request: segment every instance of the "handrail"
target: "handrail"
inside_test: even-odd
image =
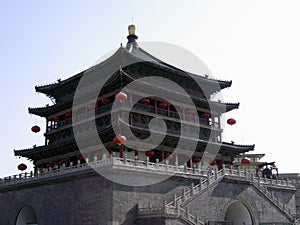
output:
[[[189,208],[183,209],[185,208],[180,207],[176,207],[164,205],[165,206],[158,207],[154,207],[150,206],[146,208],[138,208],[137,211],[137,215],[139,218],[152,217],[162,216],[166,217],[175,217],[183,219],[183,220],[192,225],[205,225],[205,223],[203,222],[197,217],[193,215],[189,212]]]
[[[168,116],[171,118],[179,119],[187,121],[194,122],[196,117],[191,115],[185,114],[178,112],[172,111],[171,110],[169,114],[167,109],[157,108],[157,110],[155,113],[155,109],[153,106],[141,104],[142,103],[136,103],[134,109],[150,113],[159,115]],[[49,127],[47,132],[51,130],[52,131],[63,128],[64,127],[69,125],[73,122],[71,121],[78,122],[79,122],[90,117],[95,115],[97,116],[107,112],[111,110],[113,103],[106,105],[97,108],[97,115],[95,111],[95,110],[88,111],[84,113],[77,115],[73,118],[68,118],[66,123],[66,125],[64,121],[57,122],[57,124],[53,124],[52,127]],[[203,118],[199,117],[199,123],[206,126],[213,127],[213,126],[212,122],[210,120]],[[130,108],[130,104],[123,104],[122,108],[123,107],[126,108]],[[214,128],[220,129],[220,127],[216,126],[214,126]]]
[[[166,159],[164,163],[157,163],[149,162],[149,160],[144,161],[140,160],[125,158],[121,158],[113,156],[107,158],[103,158],[100,160],[96,160],[88,162],[67,167],[65,165],[58,167],[57,164],[55,168],[44,168],[40,173],[35,173],[32,171],[28,173],[26,172],[5,177],[0,179],[0,186],[17,183],[25,182],[34,179],[38,179],[44,177],[55,176],[61,174],[91,169],[92,168],[100,168],[104,166],[111,166],[113,165],[120,166],[123,168],[130,167],[134,167],[138,171],[148,172],[152,173],[154,172],[170,174],[172,175],[179,174],[203,176],[203,171],[199,169],[193,168],[189,168],[185,166],[171,165]]]
[[[283,212],[287,215],[289,219],[293,220],[295,218],[291,214],[290,208],[287,208],[285,204],[280,202],[278,198],[273,195],[263,184],[268,184],[265,179],[262,180],[258,177],[256,178],[251,174],[246,171],[242,172],[239,170],[235,170],[223,168],[223,169],[217,172],[215,171],[215,175],[211,176],[206,179],[200,181],[200,183],[192,187],[188,190],[183,190],[182,195],[178,196],[174,196],[174,200],[167,203],[167,206],[182,206],[186,204],[194,195],[197,195],[209,189],[214,184],[220,180],[224,177],[234,177],[243,178],[250,182],[255,187],[270,201]],[[286,186],[292,187],[294,186],[289,186],[288,180]],[[282,185],[284,183],[278,184],[278,182],[274,185]],[[271,183],[273,181],[268,181]]]
[[[143,172],[162,172],[174,174],[181,174],[198,175],[200,179],[199,184],[191,186],[190,190],[183,189],[183,193],[179,196],[174,196],[173,200],[165,204],[166,207],[175,207],[175,208],[184,206],[192,197],[205,191],[225,177],[230,178],[236,178],[240,179],[242,178],[248,181],[279,209],[286,214],[289,219],[294,220],[296,219],[291,215],[290,209],[269,191],[265,185],[269,185],[271,184],[276,186],[294,187],[287,180],[286,182],[280,181],[273,181],[269,179],[257,177],[247,171],[243,171],[224,168],[218,171],[215,169],[213,175],[204,177],[204,173],[208,171],[192,168],[182,167],[175,165],[170,165],[166,159],[166,163],[157,163],[149,162],[148,160],[144,161],[132,159],[115,157],[114,155],[109,158],[105,158],[68,167],[64,166],[57,168],[45,170],[41,173],[35,174],[32,171],[6,177],[0,179],[0,187],[7,185],[20,183],[41,178],[49,177],[72,172],[87,170],[93,168],[99,168],[105,166],[110,166],[115,165],[123,168],[130,167],[135,167],[135,169],[142,169]]]

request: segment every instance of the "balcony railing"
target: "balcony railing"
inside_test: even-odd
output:
[[[169,111],[165,109],[160,108],[156,108],[152,106],[138,103],[137,103],[132,109],[129,102],[125,102],[127,103],[123,103],[122,108],[126,109],[127,110],[133,110],[139,112],[147,112],[151,114],[158,115],[171,118],[176,119],[180,122],[180,120],[187,121],[185,122],[195,123],[195,122],[197,118],[199,120],[199,124],[202,125],[209,127],[213,127],[212,124],[211,120],[202,118],[197,116],[185,114],[178,112],[173,111]],[[102,115],[111,111],[112,107],[113,104],[107,104],[109,105],[102,106],[97,109],[97,115],[94,109],[81,114],[76,115],[73,119],[71,118],[65,120],[67,121],[60,121],[48,128],[48,131],[58,130],[59,129],[72,125],[72,122],[78,122],[83,121],[90,118],[94,116],[98,117],[98,115]],[[215,126],[214,128],[220,129],[220,127],[216,125]]]

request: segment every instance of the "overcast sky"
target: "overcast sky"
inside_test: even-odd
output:
[[[22,162],[31,165],[24,159],[19,159],[13,156],[13,149],[22,149],[44,144],[45,119],[28,114],[27,108],[46,105],[51,102],[47,97],[34,91],[34,86],[52,83],[59,79],[65,79],[89,67],[102,56],[111,50],[119,47],[121,42],[126,45],[127,27],[133,18],[140,41],[160,41],[178,45],[196,54],[209,68],[215,78],[234,81],[232,87],[222,91],[224,102],[240,102],[240,108],[229,113],[226,117],[234,117],[238,122],[233,126],[225,126],[224,140],[233,141],[238,144],[255,144],[255,153],[265,153],[265,161],[275,161],[281,172],[299,172],[299,154],[298,137],[300,124],[299,119],[300,111],[298,98],[299,94],[298,79],[300,75],[299,57],[300,53],[300,0],[221,0],[177,1],[173,0],[157,1],[104,1],[94,0],[82,1],[76,0],[54,1],[2,1],[0,3],[0,50],[1,70],[0,95],[2,99],[0,121],[2,128],[0,132],[1,142],[0,177],[17,173],[17,165]],[[43,132],[35,134],[30,130],[33,125],[39,125]]]

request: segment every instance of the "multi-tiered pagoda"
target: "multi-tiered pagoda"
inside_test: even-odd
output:
[[[20,164],[19,168],[23,173],[0,178],[0,225],[14,224],[19,225],[48,225],[52,224],[93,225],[168,225],[172,224],[181,225],[229,225],[252,224],[267,225],[274,224],[287,225],[298,224],[295,202],[295,187],[290,181],[258,176],[250,167],[260,165],[254,158],[252,163],[244,153],[254,150],[254,145],[239,145],[222,141],[221,117],[228,112],[239,107],[239,104],[230,104],[212,100],[214,95],[231,86],[231,82],[213,79],[203,74],[196,75],[182,70],[158,59],[138,46],[134,25],[130,25],[127,45],[116,50],[114,54],[100,63],[66,80],[60,80],[54,84],[36,87],[36,91],[47,95],[55,104],[44,107],[29,109],[29,113],[46,118],[45,145],[21,150],[15,150],[15,155],[32,160],[35,170],[28,173],[25,164]],[[40,132],[40,126],[32,126],[32,132]],[[236,121],[232,118],[226,121],[231,125]]]
[[[125,150],[127,158],[144,159],[148,156],[151,162],[161,161],[169,158],[170,164],[175,163],[186,164],[187,168],[200,163],[208,143],[214,147],[219,148],[219,152],[215,158],[210,160],[210,164],[222,168],[223,164],[232,164],[236,155],[253,150],[254,145],[246,146],[223,142],[221,136],[222,130],[220,120],[222,114],[238,108],[239,104],[215,102],[210,99],[213,94],[231,86],[231,81],[225,81],[217,80],[204,76],[192,74],[170,65],[158,59],[139,47],[136,41],[135,28],[133,24],[129,28],[128,42],[125,48],[121,46],[107,61],[120,65],[119,69],[113,73],[104,85],[95,102],[83,101],[75,109],[73,102],[76,89],[82,77],[91,71],[96,70],[98,65],[69,78],[50,85],[36,86],[36,91],[47,95],[55,104],[50,106],[35,108],[29,108],[29,113],[44,117],[46,121],[45,145],[22,150],[15,151],[15,155],[25,157],[33,161],[36,173],[45,169],[54,169],[63,166],[68,166],[89,161],[113,154],[122,158]],[[158,117],[164,120],[167,128],[167,134],[158,147],[151,149],[151,143],[147,143],[152,151],[139,152],[138,145],[131,141],[130,147],[117,142],[117,138],[121,139],[125,137],[114,132],[112,124],[117,122],[119,128],[128,127],[140,140],[149,137],[149,120]],[[77,128],[77,133],[84,133],[93,119],[95,119],[96,129],[105,149],[91,148],[94,142],[86,140],[90,146],[88,152],[80,151],[74,137],[74,123]],[[187,92],[195,107],[187,104],[186,97],[170,88],[162,86],[154,86],[147,82],[138,82],[142,78],[146,78],[151,76],[158,76],[174,81]],[[179,154],[172,154],[180,135],[184,142],[189,143],[189,137],[198,129],[200,133],[196,138],[197,144],[195,149],[181,149],[180,153],[184,155],[185,150],[190,157],[182,161]],[[159,96],[144,97],[152,93],[166,93],[173,97],[172,102]],[[135,81],[138,88],[127,88],[125,94],[122,88]],[[117,101],[121,102],[121,107],[112,110],[112,104]],[[119,115],[125,115],[129,117],[128,122]],[[152,135],[160,135],[160,133],[153,131]],[[126,62],[135,62],[127,65]]]

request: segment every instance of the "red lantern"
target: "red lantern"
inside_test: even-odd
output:
[[[205,119],[208,119],[212,116],[208,113],[203,113],[201,117]]]
[[[161,102],[159,105],[160,108],[165,108],[163,109],[167,108],[168,104],[165,102]]]
[[[151,157],[152,157],[156,154],[152,151],[147,151],[145,152],[146,156]]]
[[[101,101],[103,105],[109,104],[110,102],[110,100],[106,98],[103,98]]]
[[[72,113],[70,112],[69,112],[65,114],[65,116],[67,119],[72,117]]]
[[[40,127],[36,125],[31,128],[32,132],[36,133],[40,131]]]
[[[169,153],[166,153],[165,158],[166,159],[172,159],[173,158],[173,154]]]
[[[95,109],[95,105],[93,104],[88,104],[87,107],[88,110],[91,111]]]
[[[230,125],[234,125],[236,122],[236,120],[232,118],[231,118],[227,120],[227,123]]]
[[[201,158],[197,157],[195,158],[193,158],[193,162],[195,163],[199,163],[201,160]]]
[[[22,171],[26,170],[27,169],[27,165],[22,163],[20,164],[19,164],[17,168]]]
[[[54,164],[53,163],[49,163],[45,166],[48,168],[49,168],[52,167],[50,168],[54,167]]]
[[[217,164],[216,160],[213,160],[210,164],[211,166],[215,166]]]
[[[245,157],[241,160],[241,163],[244,165],[248,165],[252,162],[251,161],[249,158]]]
[[[55,122],[59,122],[61,120],[60,116],[55,116],[54,119]]]
[[[193,109],[188,109],[187,108],[186,113],[190,115],[195,115],[196,111]]]
[[[61,166],[65,163],[64,162],[60,160],[56,163],[60,166]]]
[[[125,136],[119,135],[117,136],[113,139],[113,142],[118,145],[125,144],[127,140]]]
[[[127,99],[127,94],[123,93],[124,92],[119,92],[119,93],[115,95],[115,100],[119,101],[120,102],[126,101]]]
[[[78,160],[83,161],[84,159],[84,158],[81,154],[79,157],[78,155]]]
[[[141,103],[145,105],[149,105],[150,104],[150,100],[147,98],[143,98],[142,100],[141,98]]]

